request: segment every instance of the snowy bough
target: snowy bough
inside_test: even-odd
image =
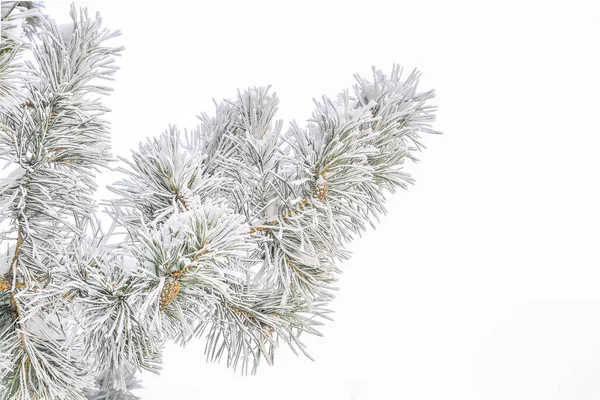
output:
[[[403,168],[406,160],[417,161],[421,133],[438,133],[430,127],[434,120],[433,91],[417,92],[419,74],[415,71],[404,77],[396,65],[388,76],[375,68],[370,79],[356,76],[355,86],[332,99],[322,96],[306,128],[293,122],[287,131],[275,117],[278,105],[277,95],[264,86],[239,92],[234,100],[217,103],[214,115],[202,114],[197,129],[182,132],[172,125],[161,135],[141,144],[129,160],[119,160],[123,178],[110,187],[115,197],[104,204],[114,223],[106,231],[99,227],[94,199],[95,174],[112,163],[106,109],[97,97],[111,92],[101,81],[113,79],[115,58],[122,50],[105,43],[118,34],[101,26],[101,19],[72,7],[73,25],[58,27],[30,2],[2,3],[2,39],[0,46],[0,157],[3,161],[0,184],[0,395],[2,399],[134,399],[135,370],[160,371],[162,346],[170,340],[183,345],[196,338],[204,339],[207,360],[222,361],[243,373],[254,373],[261,361],[272,365],[275,351],[281,344],[310,357],[301,339],[302,334],[320,335],[317,327],[329,318],[340,262],[350,256],[346,244],[385,214],[385,195],[413,182]]]

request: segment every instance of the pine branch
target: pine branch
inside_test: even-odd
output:
[[[53,398],[82,399],[82,389],[89,384],[78,359],[72,355],[77,345],[67,346],[68,333],[63,322],[64,316],[58,310],[54,292],[47,289],[52,282],[50,272],[60,268],[55,257],[64,243],[83,234],[78,228],[81,220],[91,217],[92,194],[96,187],[93,181],[93,172],[109,160],[107,124],[99,118],[106,111],[97,100],[87,100],[85,96],[90,93],[106,93],[108,89],[89,83],[96,78],[108,78],[115,72],[110,60],[120,49],[103,48],[102,43],[115,35],[100,29],[100,19],[91,20],[85,13],[79,14],[73,6],[72,15],[74,23],[72,38],[62,38],[53,22],[41,18],[40,42],[31,47],[35,62],[27,62],[23,98],[28,99],[21,104],[3,103],[0,124],[5,136],[0,136],[0,157],[16,165],[12,179],[5,180],[0,187],[1,205],[0,216],[11,219],[17,235],[9,271],[12,318],[0,338],[0,345],[8,349],[13,362],[3,376],[6,399]],[[19,347],[11,337],[19,336]]]
[[[92,390],[88,390],[85,397],[89,400],[141,400],[138,396],[134,395],[131,391],[141,387],[141,381],[135,377],[135,370],[132,368],[126,368],[115,375],[105,371],[96,378],[96,387]],[[127,389],[115,389],[113,385],[114,381],[123,379],[123,386]]]
[[[13,165],[13,173],[0,181],[0,216],[9,223],[9,231],[0,233],[0,239],[12,244],[0,264],[0,354],[9,361],[0,361],[2,399],[31,399],[136,398],[128,392],[136,384],[132,374],[136,368],[159,372],[162,348],[168,339],[184,345],[194,337],[205,337],[207,361],[226,360],[227,365],[244,373],[255,373],[263,358],[271,366],[280,341],[311,358],[299,336],[303,334],[320,335],[318,328],[329,316],[341,260],[350,257],[346,245],[385,213],[385,195],[413,182],[403,168],[406,160],[417,161],[415,153],[423,149],[420,134],[432,132],[435,108],[429,104],[434,91],[417,92],[419,73],[413,72],[405,80],[396,65],[389,77],[374,68],[372,81],[357,76],[353,94],[345,90],[334,100],[322,96],[306,129],[293,122],[284,135],[281,120],[275,120],[278,98],[268,87],[238,92],[237,98],[217,104],[214,118],[201,113],[199,128],[181,133],[175,126],[140,146],[119,170],[125,178],[109,187],[117,197],[106,204],[114,224],[104,233],[95,219],[93,200],[95,172],[111,161],[107,124],[101,117],[108,111],[98,100],[88,100],[91,93],[107,94],[111,88],[97,84],[98,79],[111,79],[116,69],[111,62],[121,49],[106,47],[103,43],[116,35],[101,27],[99,18],[92,19],[72,8],[73,30],[58,29],[52,22],[39,17],[36,43],[31,47],[35,60],[17,68],[16,57],[28,47],[14,43],[0,52],[0,75],[20,77],[22,84],[4,87],[11,100],[0,102],[0,158]],[[2,23],[13,23],[12,11],[3,10]],[[85,375],[97,374],[96,389]]]

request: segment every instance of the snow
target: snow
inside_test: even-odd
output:
[[[264,211],[266,220],[270,221],[275,220],[277,219],[279,215],[278,211],[278,207],[277,203],[273,201],[266,207],[265,212]]]
[[[302,260],[302,264],[309,266],[319,266],[320,264],[319,259],[316,257],[303,252],[299,252],[296,256]]]
[[[4,186],[7,186],[23,177],[25,173],[25,169],[20,166],[21,165],[16,165],[16,166],[6,177],[2,178],[0,178],[0,188]]]
[[[194,211],[192,210],[173,214],[171,217],[169,217],[165,222],[163,226],[163,233],[167,236],[171,235],[172,232],[180,231],[184,227],[189,226],[194,217]]]
[[[129,272],[133,271],[137,268],[138,262],[137,258],[131,255],[125,254],[122,259],[122,267],[125,272]]]
[[[67,23],[59,24],[57,27],[60,35],[64,43],[67,44],[69,43],[72,37],[74,29],[74,25],[71,21],[71,23]]]
[[[3,21],[2,28],[3,34],[10,38],[16,42],[20,42],[20,38],[22,37],[24,32],[22,27],[23,23],[23,18],[20,18],[21,11],[16,7],[11,13],[8,19]],[[3,6],[2,15],[6,12]]]
[[[6,251],[2,251],[0,254],[0,278],[8,273],[13,252],[14,252],[15,245],[14,244],[12,245],[7,247]]]

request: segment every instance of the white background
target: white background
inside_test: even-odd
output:
[[[304,121],[312,111],[312,97],[335,94],[353,83],[352,73],[368,75],[372,64],[389,71],[394,62],[423,71],[422,89],[436,88],[439,111],[436,127],[445,135],[426,137],[422,162],[408,167],[417,180],[416,186],[390,197],[388,217],[352,245],[354,257],[342,265],[341,290],[333,306],[336,320],[323,328],[324,337],[307,339],[314,363],[281,347],[274,367],[262,367],[256,377],[242,377],[220,364],[205,364],[201,340],[183,349],[169,346],[162,375],[143,374],[145,389],[138,391],[143,399],[258,399],[262,400],[337,399],[512,399],[598,399],[600,395],[600,240],[599,73],[600,7],[596,4],[545,2],[454,3],[375,1],[346,1],[332,2],[184,2],[88,2],[90,10],[100,10],[109,27],[122,30],[123,36],[114,42],[125,44],[114,94],[107,102],[112,109],[114,151],[124,156],[144,138],[159,134],[170,123],[192,128],[200,111],[213,111],[212,98],[233,98],[238,88],[271,83],[281,98],[280,118]],[[59,21],[67,20],[67,4],[50,2],[46,10]],[[108,184],[119,177],[105,173],[100,183]]]

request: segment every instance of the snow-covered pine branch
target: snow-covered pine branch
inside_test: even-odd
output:
[[[95,378],[95,388],[86,390],[86,398],[89,400],[142,400],[130,391],[142,387],[141,382],[135,375],[135,370],[130,367],[119,373],[119,376],[113,376],[108,372],[104,372]],[[114,389],[114,381],[123,380],[126,389]]]
[[[0,3],[0,104],[7,104],[11,102],[18,101],[21,95],[19,87],[21,77],[18,73],[22,71],[22,64],[18,61],[24,50],[28,45],[27,36],[31,37],[32,31],[34,31],[40,22],[37,6],[32,2],[27,1],[23,2],[11,1]]]
[[[110,78],[115,70],[111,60],[121,50],[103,46],[103,42],[116,34],[100,28],[101,20],[72,8],[72,36],[64,41],[53,21],[40,17],[41,25],[37,40],[30,43],[34,61],[26,62],[15,98],[23,102],[3,102],[0,117],[0,156],[13,171],[0,185],[1,220],[10,222],[9,232],[2,233],[2,242],[14,240],[9,268],[2,280],[8,288],[2,292],[5,323],[0,328],[0,348],[10,355],[11,365],[1,373],[5,399],[83,398],[83,390],[89,383],[77,350],[80,344],[73,340],[65,322],[70,319],[70,310],[52,290],[54,272],[72,266],[64,262],[65,247],[83,235],[83,229],[93,212],[94,173],[111,160],[107,122],[100,118],[108,110],[97,100],[89,100],[88,93],[108,93],[109,89],[90,82],[96,78]]]
[[[275,119],[279,98],[269,87],[254,87],[238,93],[235,99],[217,103],[214,117],[204,112],[196,129],[182,132],[175,126],[141,144],[118,169],[124,177],[109,188],[117,197],[105,203],[114,223],[106,232],[99,227],[93,205],[94,174],[112,160],[109,150],[108,126],[102,117],[108,110],[88,94],[106,94],[111,90],[97,80],[113,78],[113,59],[122,49],[107,47],[103,42],[115,36],[83,11],[72,10],[74,25],[58,27],[39,13],[37,30],[27,30],[36,39],[25,46],[13,38],[0,62],[0,73],[15,78],[3,87],[10,99],[0,104],[0,159],[7,161],[10,173],[0,181],[0,215],[7,230],[0,235],[0,392],[5,400],[135,398],[129,391],[136,385],[133,370],[160,371],[163,345],[169,340],[184,345],[194,338],[204,338],[207,361],[222,360],[245,373],[254,373],[262,360],[271,365],[280,342],[310,357],[301,339],[302,334],[320,335],[318,328],[330,316],[340,262],[349,257],[348,243],[384,214],[386,194],[413,182],[403,167],[406,160],[417,161],[421,133],[438,133],[430,127],[434,119],[433,91],[417,92],[419,74],[415,70],[404,79],[400,67],[394,66],[389,76],[374,68],[371,80],[357,76],[353,92],[343,91],[334,99],[322,96],[306,128],[293,121],[285,133],[282,121]],[[35,59],[18,68],[15,55],[30,47]],[[21,12],[35,13],[19,5]]]

